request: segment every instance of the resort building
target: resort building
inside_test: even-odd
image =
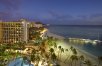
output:
[[[23,41],[27,42],[28,38],[28,31],[27,33],[28,29],[27,31],[28,27],[27,24],[28,26],[28,22],[27,22],[24,20],[20,21],[14,22],[0,22],[0,42],[3,43],[15,43]]]
[[[28,30],[29,26],[28,28],[29,23],[27,22],[25,21],[27,20],[20,20],[22,21],[14,22],[2,22],[1,20],[0,25],[0,42],[3,43],[15,43],[19,42],[24,41],[27,43],[28,39],[28,35],[29,37],[28,32]]]

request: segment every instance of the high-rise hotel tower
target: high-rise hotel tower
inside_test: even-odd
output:
[[[28,32],[29,28],[28,30],[29,26],[29,22],[27,22],[27,21],[23,19],[17,22],[4,22],[0,21],[0,43],[13,43],[22,42],[23,41],[27,43],[28,39],[29,34],[28,36],[28,34],[29,30]]]

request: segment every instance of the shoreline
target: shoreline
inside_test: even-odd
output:
[[[51,36],[55,38],[57,38],[63,41],[65,43],[62,43],[66,45],[67,48],[67,45],[75,47],[77,49],[79,57],[80,55],[84,55],[86,60],[88,58],[92,63],[93,65],[93,62],[96,66],[98,64],[98,60],[96,56],[91,54],[92,53],[87,52],[84,50],[72,45],[67,43],[64,41],[62,40],[66,38],[59,35],[52,33],[49,31],[47,32],[47,36]],[[62,44],[62,46],[63,46],[63,45]]]
[[[62,39],[62,40],[66,38],[65,37],[52,33],[48,30],[47,32],[47,36],[51,37],[51,36],[55,38]]]

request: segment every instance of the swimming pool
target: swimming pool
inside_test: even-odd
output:
[[[35,66],[33,64],[27,63],[24,62],[23,58],[16,58],[16,59],[10,62],[7,66]]]

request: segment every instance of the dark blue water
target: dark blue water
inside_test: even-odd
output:
[[[53,26],[49,26],[48,29],[52,32],[59,35],[66,37],[80,38],[91,39],[95,39],[93,40],[97,39],[102,40],[102,27],[98,26],[100,27],[96,26],[91,26],[93,27],[89,26],[69,26],[65,25],[67,26],[59,25],[55,26],[57,25],[55,25],[51,25]]]
[[[50,32],[63,36],[67,38],[71,37],[72,38],[81,38],[86,39],[97,40],[101,40],[102,42],[102,27],[100,26],[74,26],[60,25],[50,25],[49,27],[48,25],[48,30],[49,28]],[[92,54],[96,56],[102,56],[102,44],[95,45],[95,46],[91,44],[88,44],[83,46],[78,46],[88,52],[90,52]]]

